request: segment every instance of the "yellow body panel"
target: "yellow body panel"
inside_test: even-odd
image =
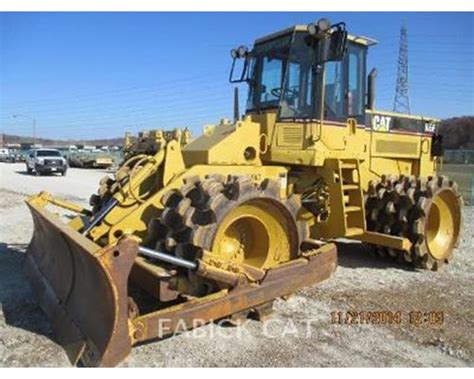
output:
[[[228,121],[224,120],[217,126],[211,125],[205,126],[203,135],[193,141],[183,149],[183,155],[186,165],[205,164],[259,165],[261,162],[258,156],[259,148],[260,129],[258,124],[252,122],[249,118],[231,125]]]
[[[435,174],[437,161],[430,156],[431,146],[431,136],[422,133],[378,132],[363,125],[354,125],[350,120],[346,123],[324,121],[284,123],[276,122],[276,111],[252,116],[252,120],[261,124],[262,131],[266,136],[268,143],[266,154],[261,155],[263,164],[273,163],[319,167],[323,167],[327,159],[357,159],[360,163],[362,188],[365,190],[369,181],[378,178],[389,173],[393,175],[410,175],[427,177]],[[412,116],[413,120],[422,118],[417,116]]]

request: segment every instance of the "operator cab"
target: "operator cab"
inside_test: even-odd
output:
[[[277,112],[278,122],[324,120],[344,122],[349,118],[356,118],[359,124],[365,122],[366,90],[366,59],[368,46],[377,42],[364,37],[348,36],[343,23],[332,25],[325,18],[315,24],[295,26],[257,40],[251,52],[242,47],[231,52],[234,59],[230,79],[232,83],[246,81],[249,86],[247,105],[247,113],[252,114],[272,111]],[[240,78],[233,78],[236,58],[245,58]]]

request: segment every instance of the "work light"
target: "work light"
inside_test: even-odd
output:
[[[325,32],[329,30],[331,26],[329,19],[325,18],[321,18],[323,19],[318,20],[317,25],[320,32]]]
[[[248,51],[247,47],[246,47],[242,45],[238,48],[238,56],[241,58],[245,56],[246,56],[246,55]]]
[[[309,25],[308,23],[307,29],[308,33],[313,36],[316,35],[317,31],[317,27],[314,23],[310,23]]]

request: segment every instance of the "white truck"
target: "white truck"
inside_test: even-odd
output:
[[[0,148],[0,162],[4,162],[8,160],[9,152],[10,151],[6,148]]]
[[[28,156],[26,162],[26,169],[28,174],[32,174],[33,172],[38,176],[45,174],[58,173],[65,176],[68,168],[66,159],[62,156],[59,150],[53,149],[42,148],[31,151]]]

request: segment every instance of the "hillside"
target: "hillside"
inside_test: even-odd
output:
[[[36,138],[36,143],[45,146],[57,146],[55,147],[74,145],[89,145],[100,146],[109,145],[107,146],[123,145],[123,137],[116,137],[118,138],[104,139],[78,140],[58,140],[52,139]],[[3,144],[13,144],[32,143],[33,139],[32,137],[3,134]]]
[[[474,116],[464,116],[462,117],[456,117],[442,120],[439,130],[439,134],[443,135],[444,144],[446,149],[469,149],[474,150]]]

